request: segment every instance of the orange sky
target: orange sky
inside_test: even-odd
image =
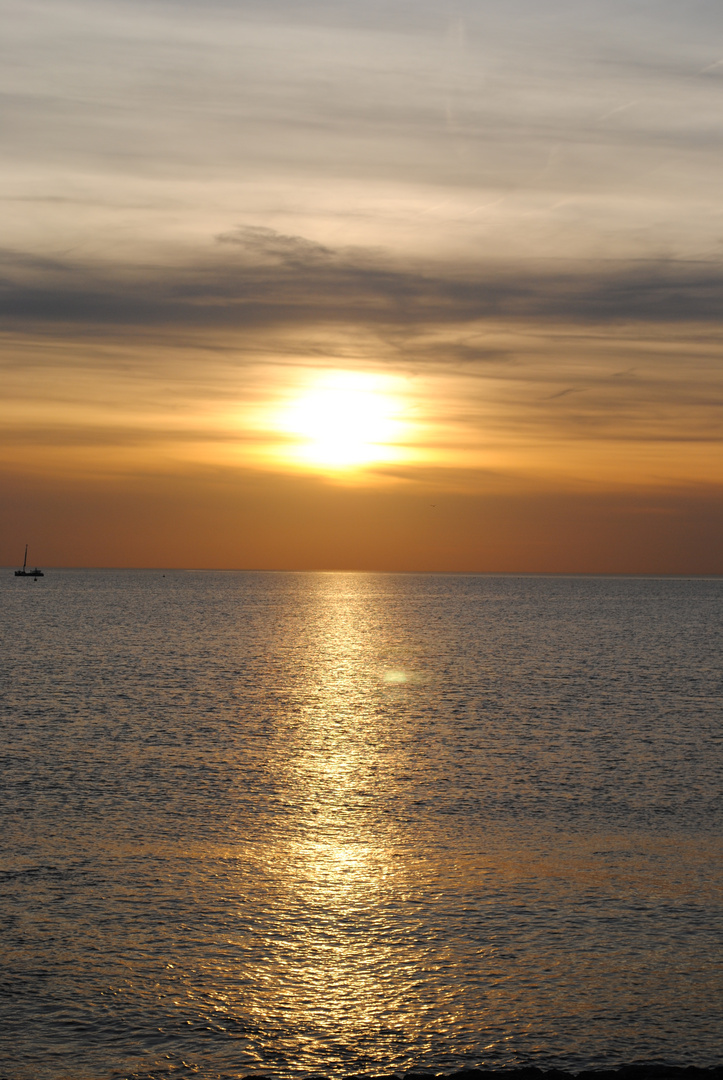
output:
[[[723,13],[705,0],[657,5],[515,1],[505,5],[423,3],[296,5],[281,2],[137,3],[133,0],[9,0],[8,128],[0,189],[7,220],[2,249],[2,401],[0,405],[0,562],[19,563],[26,540],[40,565],[561,572],[723,573],[721,160]]]

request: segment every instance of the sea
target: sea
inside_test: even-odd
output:
[[[44,579],[18,579],[7,569],[0,577],[0,1075],[6,1080],[156,1080],[446,1075],[474,1068],[506,1072],[528,1066],[574,1073],[647,1063],[708,1068],[723,1064],[722,881],[723,578],[684,578],[90,570],[47,570]]]

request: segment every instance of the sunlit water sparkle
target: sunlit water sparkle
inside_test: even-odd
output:
[[[0,1075],[17,1080],[109,1080],[113,1077],[346,1074],[532,1064],[576,1070],[643,1059],[704,1066],[721,1062],[721,742],[723,580],[698,580],[82,571],[51,571],[38,582],[2,577],[2,829],[0,833]]]

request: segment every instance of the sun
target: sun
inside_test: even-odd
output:
[[[391,387],[393,382],[390,378],[372,374],[335,371],[322,374],[297,398],[291,402],[282,417],[281,427],[294,439],[294,457],[301,463],[333,470],[347,470],[375,463],[398,460],[399,448],[395,445],[402,433],[402,403]]]

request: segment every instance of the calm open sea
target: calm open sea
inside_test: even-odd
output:
[[[122,1077],[285,1077],[533,1065],[578,1070],[646,1060],[707,1067],[723,1062],[721,900],[723,580],[114,571],[50,571],[36,583],[2,573],[2,678],[0,876],[0,1075],[17,1080],[105,1080]]]

